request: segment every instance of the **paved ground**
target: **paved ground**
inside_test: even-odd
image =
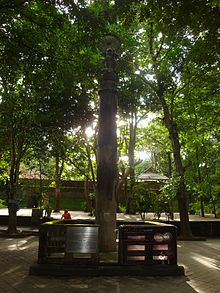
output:
[[[189,215],[190,221],[220,221],[220,218],[214,218],[214,214],[206,214],[204,218],[198,215]],[[140,216],[139,214],[133,215],[124,214],[122,213],[118,213],[117,215],[117,219],[120,220],[137,221],[141,220]],[[92,218],[87,213],[80,211],[70,211],[70,212],[72,219],[87,219]],[[19,209],[17,213],[17,216],[31,216],[32,212],[32,209]],[[57,213],[52,212],[51,216],[55,219],[60,219],[64,211],[61,211]],[[8,208],[0,208],[0,215],[8,215]],[[147,220],[151,220],[155,218],[155,215],[152,213],[147,213],[146,221]],[[174,220],[179,220],[179,215],[178,213],[174,213]],[[161,219],[167,219],[166,215],[163,212],[161,215]]]
[[[59,292],[78,293],[144,293],[148,292],[153,293],[186,293],[190,292],[211,293],[220,293],[220,239],[208,239],[205,241],[178,241],[178,264],[184,266],[186,276],[172,277],[97,277],[91,278],[87,277],[83,278],[59,278],[32,276],[29,275],[29,267],[37,260],[38,244],[38,236],[31,236],[23,238],[0,238],[0,293],[7,293],[20,292],[25,293],[34,292],[61,293]],[[87,214],[82,214],[71,212],[73,218],[86,218]],[[55,214],[54,218],[60,218],[60,214]],[[30,211],[20,211],[20,213],[30,213]],[[4,214],[3,209],[0,209],[0,214]],[[118,214],[118,218],[122,217]]]
[[[172,277],[121,277],[69,278],[59,278],[32,276],[29,275],[29,267],[37,260],[38,242],[38,236],[30,236],[25,238],[0,238],[0,293],[20,292],[24,293],[35,292],[43,292],[54,293],[58,292],[97,293],[142,293],[146,292],[159,293],[157,292],[170,293],[174,292],[183,293],[193,292],[208,293],[220,293],[220,239],[209,239],[206,241],[182,241],[178,242],[178,264],[185,267],[186,276]]]

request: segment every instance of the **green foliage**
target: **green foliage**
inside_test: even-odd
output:
[[[118,213],[125,213],[126,211],[126,207],[123,203],[119,203],[118,208]]]
[[[6,204],[4,200],[0,199],[0,208],[5,208],[6,206]]]
[[[148,164],[145,163],[145,170],[147,170],[147,167],[153,167],[154,170],[158,172],[169,176],[169,167],[168,156],[171,151],[171,146],[167,130],[161,122],[161,119],[158,117],[149,122],[146,126],[139,127],[137,131],[137,139],[138,137],[137,146],[137,150],[142,151],[148,152],[149,155]]]
[[[118,153],[120,162],[126,156],[134,159],[132,166],[136,163],[135,150],[145,151],[151,155],[145,166],[153,166],[155,170],[174,178],[161,192],[167,196],[173,197],[177,190],[178,182],[175,176],[173,154],[169,166],[167,154],[173,151],[169,135],[163,124],[164,120],[161,110],[165,102],[171,121],[175,122],[178,137],[181,144],[181,154],[187,187],[190,192],[189,202],[195,205],[198,213],[201,198],[208,208],[219,208],[219,186],[220,142],[219,129],[220,122],[219,87],[219,5],[217,0],[169,1],[132,1],[128,0],[114,1],[12,1],[2,0],[0,7],[0,49],[1,53],[0,78],[0,172],[0,180],[4,181],[10,168],[13,148],[15,150],[16,160],[24,168],[35,169],[43,175],[54,179],[54,164],[51,156],[59,155],[65,162],[63,178],[80,177],[86,176],[94,180],[96,172],[96,137],[85,138],[85,128],[97,119],[97,95],[103,64],[103,58],[98,48],[106,34],[113,33],[120,37],[122,44],[117,63],[117,71],[119,75],[119,119],[125,122],[118,137]],[[153,110],[159,117],[144,127],[139,127],[138,123],[145,118],[147,113]],[[120,167],[124,172],[129,163],[123,162]],[[159,93],[164,97],[163,104],[158,100]]]
[[[136,210],[140,215],[142,220],[144,220],[146,216],[147,212],[154,212],[157,219],[158,218],[159,219],[162,212],[169,213],[171,212],[170,207],[170,197],[167,193],[163,192],[159,192],[155,190],[151,190],[146,187],[145,183],[137,183],[134,188],[134,192],[133,196],[134,206]]]
[[[142,162],[135,167],[135,174],[136,178],[138,178],[140,174],[146,172],[146,170],[147,170],[151,167],[151,163],[150,160],[143,160]]]
[[[172,177],[169,181],[169,182],[165,184],[161,187],[160,192],[161,192],[163,197],[166,198],[168,199],[166,200],[174,199],[176,195],[179,185],[179,179],[180,181],[179,177],[175,176],[176,177]]]
[[[153,197],[155,196],[155,192],[154,192],[145,188],[147,187],[143,184],[139,183],[140,184],[135,185],[133,189],[133,202],[135,210],[140,214],[142,220],[144,220],[147,212],[152,211],[153,203]]]

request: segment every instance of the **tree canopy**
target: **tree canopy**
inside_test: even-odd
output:
[[[48,158],[57,157],[65,159],[67,165],[72,165],[78,177],[88,176],[95,184],[96,156],[96,130],[92,138],[85,136],[87,126],[96,127],[98,111],[98,92],[104,64],[102,48],[103,38],[109,34],[117,36],[121,41],[121,47],[117,54],[117,63],[116,70],[119,77],[118,90],[118,162],[119,178],[126,174],[131,179],[130,191],[137,180],[136,171],[139,162],[138,151],[154,154],[154,169],[175,178],[175,191],[178,199],[182,222],[187,222],[188,201],[198,213],[198,202],[203,215],[205,206],[217,214],[220,208],[219,187],[219,110],[220,85],[219,80],[220,8],[217,0],[169,1],[156,0],[84,1],[55,0],[51,1],[26,0],[10,1],[1,0],[0,5],[0,143],[1,169],[10,176],[11,199],[16,198],[15,190],[19,180],[20,164],[39,158],[39,154]],[[147,122],[153,112],[156,117],[149,123]],[[186,227],[185,234],[190,234]],[[147,161],[146,166],[153,165]],[[62,174],[71,174],[66,171]]]

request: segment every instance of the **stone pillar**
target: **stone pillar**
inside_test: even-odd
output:
[[[117,85],[118,77],[114,71],[115,67],[115,55],[113,49],[107,49],[105,59],[105,69],[103,74],[103,78],[100,91],[99,90],[100,102],[99,108],[98,137],[97,164],[97,183],[96,206],[96,221],[100,228],[100,232],[99,247],[101,252],[108,252],[116,250],[116,201],[115,196],[117,169],[117,147],[116,124],[117,102]]]

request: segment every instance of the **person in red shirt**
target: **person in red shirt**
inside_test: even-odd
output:
[[[65,210],[61,218],[62,219],[71,219],[71,216],[69,212],[67,211],[69,210]]]

